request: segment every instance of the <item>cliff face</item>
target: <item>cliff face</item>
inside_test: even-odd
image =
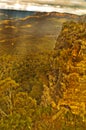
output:
[[[55,50],[54,60],[55,68],[58,68],[58,76],[56,86],[57,84],[57,88],[59,88],[61,93],[62,93],[62,96],[59,101],[58,106],[68,106],[72,112],[74,114],[79,115],[82,117],[83,121],[86,121],[85,117],[86,113],[86,23],[78,23],[72,22],[68,22],[64,24],[61,32],[58,38],[56,43]]]
[[[80,21],[85,22],[86,22],[86,15],[81,15],[83,16],[80,16],[79,20],[80,18]]]

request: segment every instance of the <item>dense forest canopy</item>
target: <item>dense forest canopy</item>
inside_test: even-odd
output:
[[[6,54],[2,53],[0,57],[0,129],[3,130],[75,130],[73,129],[80,130],[86,130],[86,89],[85,91],[86,83],[86,65],[85,67],[86,61],[86,23],[82,22],[72,22],[68,22],[64,23],[61,31],[56,41],[55,49],[51,50],[44,49],[46,50],[35,52],[37,51],[32,51],[21,57],[21,55],[17,54]]]

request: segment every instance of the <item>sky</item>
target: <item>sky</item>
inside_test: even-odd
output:
[[[0,0],[0,8],[3,9],[9,9],[24,10],[33,11],[48,12],[55,12],[68,13],[80,15],[86,14],[86,0]]]

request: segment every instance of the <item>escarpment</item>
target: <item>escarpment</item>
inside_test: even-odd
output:
[[[57,84],[57,88],[59,88],[61,93],[62,93],[62,97],[60,99],[58,103],[59,106],[69,106],[71,110],[72,113],[78,115],[83,115],[82,117],[83,121],[85,121],[86,111],[86,74],[86,23],[85,23],[68,22],[64,23],[62,30],[58,38],[57,39],[55,49],[54,60],[55,68],[58,68],[58,76],[56,86]],[[56,65],[55,63],[56,61]]]

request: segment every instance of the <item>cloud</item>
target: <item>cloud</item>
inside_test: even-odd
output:
[[[56,4],[65,5],[77,5],[86,6],[86,0],[30,0],[28,1],[32,3],[36,3],[49,4],[55,4],[58,5]],[[21,1],[23,0],[19,0]],[[24,3],[24,0],[23,1]],[[26,1],[27,0],[25,0],[25,1]]]
[[[31,4],[27,6],[26,10],[30,11],[34,10],[33,11],[48,12],[55,12],[68,13],[75,14],[79,15],[86,14],[86,9],[74,8],[72,6],[72,8],[69,6],[70,7],[66,6],[62,7],[61,5],[54,5],[54,6],[46,4],[43,5],[39,4],[34,4],[34,2],[31,6]]]
[[[63,12],[76,14],[80,15],[82,14],[86,14],[86,0],[19,0],[13,1],[15,0],[0,0],[0,8],[9,9],[23,10],[34,11],[49,12],[55,11],[58,12]]]

